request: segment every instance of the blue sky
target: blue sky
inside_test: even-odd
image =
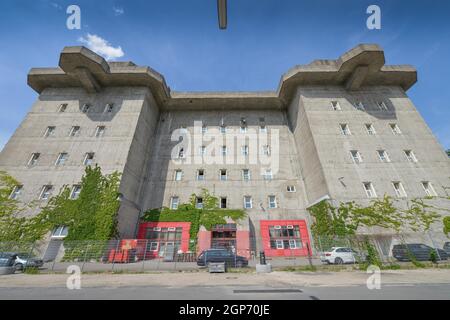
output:
[[[432,130],[446,149],[450,148],[450,2],[446,0],[385,1],[345,0],[228,0],[229,26],[226,31],[219,30],[217,23],[216,0],[156,0],[124,1],[102,0],[71,1],[49,0],[3,0],[0,10],[0,98],[0,150],[25,116],[37,95],[26,83],[26,76],[31,67],[57,66],[60,50],[66,45],[81,45],[80,38],[89,40],[88,34],[96,36],[108,42],[113,55],[121,50],[124,55],[117,60],[130,60],[141,65],[148,65],[164,75],[169,86],[176,91],[236,91],[275,90],[282,74],[295,65],[308,63],[315,59],[333,59],[360,43],[378,43],[384,48],[387,64],[413,64],[419,71],[419,81],[408,93]],[[382,30],[369,31],[366,27],[366,8],[372,4],[380,5],[382,12]],[[81,7],[82,30],[68,30],[66,9],[72,3]]]

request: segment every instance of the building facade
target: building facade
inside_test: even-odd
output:
[[[40,96],[0,154],[0,170],[6,171],[22,183],[11,196],[27,201],[38,199],[44,203],[64,185],[72,185],[75,197],[85,165],[98,164],[105,173],[123,172],[119,193],[123,195],[118,217],[119,228],[122,238],[152,238],[151,250],[157,252],[172,245],[187,251],[186,245],[177,245],[177,240],[186,239],[190,227],[181,221],[172,225],[155,223],[139,224],[139,214],[148,209],[166,207],[174,208],[205,189],[217,197],[222,208],[243,209],[249,214],[245,221],[231,221],[210,231],[201,228],[198,238],[198,250],[230,243],[247,255],[264,249],[269,256],[306,255],[310,241],[308,208],[325,198],[336,202],[355,201],[365,204],[374,198],[386,195],[402,199],[430,196],[447,196],[450,176],[450,160],[405,92],[417,82],[417,72],[413,67],[402,65],[385,65],[384,52],[378,45],[359,45],[335,60],[317,60],[307,65],[296,66],[282,76],[278,90],[270,92],[172,92],[161,75],[148,67],[138,66],[131,62],[108,62],[84,47],[67,47],[61,53],[59,67],[31,69],[27,82]],[[199,197],[196,204],[201,208],[203,199]]]

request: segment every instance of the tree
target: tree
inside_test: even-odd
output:
[[[449,148],[446,152],[449,157],[450,157],[450,150]]]

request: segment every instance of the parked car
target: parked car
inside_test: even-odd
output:
[[[419,261],[431,261],[431,254],[433,251],[436,252],[436,256],[437,260],[447,260],[448,254],[442,249],[437,248],[433,248],[427,245],[423,244],[399,244],[393,246],[392,253],[393,257],[399,261],[411,261],[411,257],[413,257]]]
[[[448,257],[449,255],[450,257],[450,242],[446,242],[443,247],[443,250],[446,251]]]
[[[355,263],[367,260],[364,254],[359,253],[352,249],[347,247],[332,247],[330,251],[323,252],[321,255],[321,261],[328,264],[340,264]]]
[[[18,270],[24,270],[24,268],[39,268],[43,266],[43,260],[31,256],[27,253],[19,253],[15,256],[17,256],[15,260],[14,267]]]
[[[209,263],[215,263],[226,262],[227,266],[236,267],[241,268],[239,267],[244,267],[248,265],[248,260],[244,257],[237,255],[232,252],[225,249],[209,249],[204,251],[198,256],[197,261],[197,266],[208,266]]]
[[[15,253],[0,252],[0,275],[13,274],[15,271],[14,264],[16,257]]]

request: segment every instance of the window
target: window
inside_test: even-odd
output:
[[[366,194],[368,198],[377,198],[376,193],[372,183],[370,182],[364,182],[363,184]]]
[[[270,146],[268,145],[264,145],[263,148],[263,155],[269,156],[270,154]]]
[[[151,227],[146,229],[146,233],[145,238],[150,240],[147,245],[147,251],[158,251],[161,257],[163,257],[169,248],[181,248],[181,241],[182,237],[183,229],[182,227]]]
[[[38,160],[40,157],[40,153],[33,153],[30,158],[28,162],[28,166],[33,166],[37,164]]]
[[[276,197],[272,195],[270,196],[269,197],[269,208],[277,208],[277,204]]]
[[[199,154],[203,156],[206,155],[206,146],[203,146],[199,147]]]
[[[267,133],[267,126],[265,124],[261,124],[260,127],[260,133]]]
[[[220,131],[223,135],[224,134],[227,132],[227,129],[225,125],[223,123],[220,127]]]
[[[174,180],[177,181],[181,181],[183,176],[183,171],[181,170],[175,170]]]
[[[381,162],[388,162],[386,163],[390,162],[390,159],[388,153],[384,150],[377,150],[378,155]]]
[[[421,182],[426,195],[426,196],[430,197],[434,197],[437,196],[437,195],[431,183],[427,181]]]
[[[240,132],[243,133],[247,133],[247,126],[241,126],[240,128]]]
[[[404,150],[404,153],[406,157],[408,162],[418,162],[418,161],[413,151],[411,150]]]
[[[199,181],[203,181],[205,177],[205,174],[203,169],[201,169],[197,171],[197,180]]]
[[[178,196],[175,196],[171,197],[170,204],[170,208],[173,210],[177,210],[178,208],[179,202],[179,198]]]
[[[114,109],[114,104],[106,104],[104,111],[106,113],[112,113]]]
[[[301,238],[300,229],[299,225],[287,225],[289,226],[270,225],[269,230],[270,248],[275,250],[290,249],[302,249],[302,243]]]
[[[54,126],[48,126],[46,129],[45,134],[44,132],[44,137],[46,138],[52,136],[54,136],[55,131],[56,127]]]
[[[361,155],[360,155],[359,151],[355,150],[351,150],[353,151],[350,151],[352,159],[355,164],[358,164],[363,162],[362,159]]]
[[[220,180],[222,181],[226,181],[227,179],[227,170],[223,169],[221,169],[220,172]]]
[[[340,124],[341,134],[344,135],[351,135],[351,134],[348,124]]]
[[[94,160],[95,153],[86,153],[83,163],[85,166],[89,166],[93,164],[93,160]]]
[[[403,198],[407,196],[405,191],[401,182],[392,182],[393,187],[397,197],[399,198]]]
[[[295,186],[287,186],[287,192],[291,193],[296,192],[296,190]]]
[[[159,243],[157,242],[150,242],[149,250],[152,251],[158,251]]]
[[[16,186],[15,186],[9,198],[12,200],[17,200],[20,195],[23,189],[23,186],[22,185],[18,185]]]
[[[332,110],[336,111],[340,111],[341,109],[341,107],[338,101],[332,101],[331,104]]]
[[[208,131],[208,127],[205,125],[203,125],[201,130],[202,134],[206,134]]]
[[[72,137],[78,136],[80,131],[80,127],[78,126],[72,126],[72,127],[69,133],[69,136]]]
[[[64,226],[57,226],[52,232],[51,238],[63,238],[67,236],[68,234],[68,227]]]
[[[100,138],[98,137],[103,137],[105,132],[105,126],[97,126],[95,134],[95,137]]]
[[[226,146],[222,146],[221,148],[221,152],[222,156],[226,156],[227,154],[227,147]]]
[[[375,135],[376,133],[374,126],[371,124],[367,124],[365,125],[366,127],[367,133],[370,135]]]
[[[199,209],[203,209],[203,198],[199,197],[197,197],[196,202],[196,208]]]
[[[401,131],[397,124],[393,123],[389,125],[393,134],[396,135],[402,134],[401,133]]]
[[[381,101],[382,102],[377,102],[377,104],[378,108],[382,111],[387,111],[388,109],[387,104],[386,106],[385,102]]]
[[[66,153],[60,153],[58,156],[58,157],[55,163],[56,166],[60,165],[64,165],[68,157],[68,154]]]
[[[39,198],[42,200],[48,200],[51,195],[53,188],[53,186],[51,185],[44,185],[42,189]]]
[[[62,113],[66,111],[68,106],[68,104],[61,104],[59,107],[58,112]]]
[[[241,149],[241,154],[245,156],[247,156],[249,153],[249,148],[246,144],[245,146],[242,146]]]
[[[355,103],[355,107],[359,110],[365,110],[365,107],[362,101],[358,101]]]
[[[220,202],[220,208],[225,209],[227,208],[227,198],[225,197],[221,197]]]
[[[82,112],[84,113],[88,113],[90,109],[91,108],[89,104],[84,104],[82,108]]]
[[[242,176],[244,181],[250,181],[251,177],[250,174],[250,170],[248,169],[243,169],[242,172]]]
[[[266,169],[264,172],[263,178],[265,179],[263,180],[272,180],[273,178],[272,170],[270,169]]]
[[[185,157],[185,155],[184,148],[180,148],[178,154],[178,158],[180,159],[184,159]]]
[[[74,200],[78,198],[80,194],[81,190],[81,186],[79,185],[74,185],[72,189],[71,196],[70,198]]]
[[[250,196],[244,196],[244,208],[247,209],[251,209],[252,207],[252,197]]]

